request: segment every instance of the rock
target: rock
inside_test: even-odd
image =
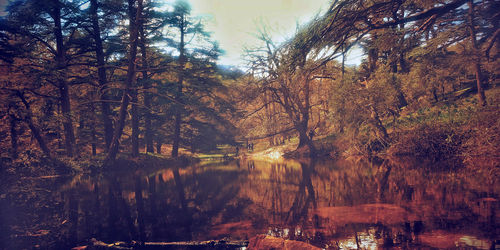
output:
[[[292,240],[288,240],[271,236],[263,235],[259,235],[249,240],[248,249],[262,249],[266,250],[277,249],[282,249],[286,250],[299,249],[311,250],[322,249],[304,242]]]

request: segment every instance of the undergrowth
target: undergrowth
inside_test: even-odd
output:
[[[484,107],[479,107],[475,96],[470,96],[462,99],[445,101],[431,106],[421,107],[415,110],[407,109],[402,111],[400,116],[396,119],[387,118],[383,122],[390,135],[386,145],[379,145],[379,140],[372,134],[359,132],[355,134],[351,133],[346,133],[336,139],[336,144],[344,147],[344,155],[368,155],[375,154],[399,156],[424,157],[433,161],[450,160],[455,160],[466,166],[477,167],[496,168],[500,167],[500,88],[487,90],[488,106]]]

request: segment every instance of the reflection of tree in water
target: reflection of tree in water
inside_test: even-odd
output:
[[[377,194],[375,200],[378,203],[384,204],[388,201],[385,198],[385,194],[387,190],[389,185],[388,181],[392,168],[388,163],[388,161],[384,161],[381,159],[376,158],[370,160],[370,166],[376,170],[374,177],[374,181],[376,188],[376,192]],[[394,245],[392,228],[387,226],[382,223],[377,223],[375,227],[376,231],[375,232],[376,238],[381,238],[383,243],[381,244],[385,247],[391,247]],[[398,237],[401,242],[406,242],[411,241],[407,234],[399,234]],[[355,236],[357,240],[357,231]],[[408,221],[404,223],[409,223]]]
[[[107,231],[109,240],[120,240],[129,241],[134,239],[138,239],[138,234],[135,225],[134,220],[131,213],[131,207],[125,198],[123,194],[122,185],[116,176],[111,175],[107,177],[108,187],[108,206],[109,204],[108,214],[109,222]]]
[[[149,241],[173,241],[197,239],[208,237],[206,233],[211,226],[211,221],[215,220],[220,223],[237,219],[244,217],[243,211],[249,203],[248,199],[236,199],[240,187],[234,184],[243,177],[241,171],[209,169],[197,172],[189,172],[184,169],[175,168],[156,174],[152,174],[144,177],[144,173],[137,173],[129,176],[109,175],[104,178],[97,177],[74,180],[62,197],[66,200],[65,213],[67,229],[64,238],[66,244],[73,246],[85,239],[95,238],[109,242],[118,241],[144,240]]]
[[[293,239],[300,234],[295,232],[297,225],[301,222],[305,223],[308,217],[308,212],[310,208],[317,208],[316,196],[312,182],[311,178],[311,174],[313,173],[316,161],[312,160],[307,163],[305,162],[301,162],[302,177],[300,181],[298,189],[291,207],[288,213],[287,217],[287,221],[290,226],[290,238]],[[316,229],[319,225],[318,217],[313,215],[314,222],[314,226]]]
[[[188,207],[186,199],[185,189],[179,174],[179,170],[176,166],[172,171],[173,171],[173,173],[175,185],[180,203],[180,208],[182,212],[182,213],[178,215],[181,221],[181,226],[184,230],[185,231],[181,233],[184,237],[181,238],[184,240],[190,240],[191,238],[191,234],[192,214],[188,211]]]
[[[442,242],[437,243],[435,239],[445,239],[454,244],[466,235],[473,235],[478,239],[496,239],[498,235],[497,228],[498,191],[493,187],[485,187],[480,179],[460,178],[451,174],[434,172],[424,169],[402,168],[388,161],[373,161],[366,163],[351,164],[314,162],[284,162],[280,163],[242,162],[239,169],[237,165],[183,168],[163,170],[155,173],[117,174],[101,177],[79,177],[50,193],[43,191],[7,195],[8,200],[20,197],[16,204],[7,206],[3,200],[2,209],[17,215],[4,220],[9,226],[0,225],[1,229],[9,235],[17,234],[17,243],[22,239],[28,242],[36,237],[38,241],[64,239],[62,244],[46,243],[41,246],[59,246],[92,238],[108,241],[129,240],[168,241],[218,239],[226,236],[244,239],[259,233],[269,233],[278,236],[306,241],[322,247],[326,244],[349,244],[362,247],[371,242],[379,246],[415,247],[424,246],[450,246]],[[27,224],[29,219],[36,225],[26,233],[18,233],[13,225]],[[18,190],[43,190],[41,183]],[[59,228],[48,227],[52,219]],[[13,243],[15,236],[2,237]],[[28,210],[39,212],[39,215],[29,214]],[[51,231],[38,231],[47,228]]]
[[[168,241],[191,240],[195,236],[203,235],[204,230],[210,227],[210,221],[216,217],[221,217],[222,220],[234,217],[242,207],[238,207],[238,203],[235,198],[238,192],[238,186],[230,184],[239,179],[239,172],[235,171],[230,171],[208,170],[197,173],[194,171],[190,173],[178,168],[174,168],[166,174],[172,177],[164,179],[164,175],[159,175],[155,178],[147,178],[150,182],[149,185],[142,185],[143,179],[139,182],[136,177],[135,203],[131,200],[131,207],[136,205],[137,215],[139,219],[141,212],[150,214],[141,217],[150,219],[144,219],[148,240],[161,240]],[[139,185],[147,195],[150,202],[144,202],[138,190]],[[149,209],[140,209],[140,202],[144,207],[149,206]],[[142,187],[148,187],[147,191]]]
[[[283,185],[280,185],[283,183],[282,176],[279,171],[282,168],[286,169],[286,164],[274,163],[276,164],[271,164],[270,183],[271,187],[269,188],[272,193],[271,200],[272,204],[271,211],[273,221],[278,221],[281,219],[281,215],[280,211],[284,211],[283,196],[282,198],[283,189]],[[252,160],[252,166],[254,164]]]
[[[494,239],[485,229],[497,225],[492,217],[493,212],[485,212],[485,225],[478,225],[476,212],[470,210],[476,207],[474,199],[467,201],[472,193],[463,186],[449,185],[452,180],[445,176],[439,177],[434,173],[419,169],[409,171],[393,165],[390,161],[374,159],[366,164],[361,162],[358,166],[325,167],[325,165],[311,167],[306,164],[300,164],[301,172],[275,171],[273,166],[268,182],[261,180],[259,190],[254,193],[266,194],[268,188],[273,194],[267,197],[262,204],[269,209],[269,224],[274,225],[271,235],[310,241],[319,246],[323,246],[323,239],[333,240],[352,239],[352,244],[362,247],[367,241],[380,246],[418,246],[425,243],[419,239],[426,237],[434,229],[472,234]],[[494,202],[485,200],[484,211],[492,211],[491,207]],[[330,211],[319,217],[315,207],[322,211]],[[471,207],[466,210],[463,205]],[[427,239],[425,245],[431,241]],[[279,220],[279,214],[283,219]]]
[[[165,202],[160,201],[159,204],[164,213],[160,214],[164,218],[156,216],[156,221],[164,225],[160,227],[165,231],[160,238],[154,238],[160,240],[190,240],[194,238],[207,237],[205,231],[211,226],[211,222],[215,217],[222,221],[238,216],[237,213],[243,208],[238,206],[238,202],[236,198],[239,189],[238,185],[233,185],[240,177],[240,173],[236,171],[207,170],[196,172],[180,174],[178,169],[173,169],[173,178],[161,184],[156,189],[161,193],[156,195],[159,197],[168,197]],[[161,226],[155,226],[157,229]]]

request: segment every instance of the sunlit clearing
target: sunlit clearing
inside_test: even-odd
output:
[[[282,155],[280,151],[272,151],[268,153],[267,156],[272,159],[277,159],[275,160],[282,158]]]

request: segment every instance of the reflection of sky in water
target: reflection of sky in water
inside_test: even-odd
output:
[[[338,246],[342,249],[377,249],[377,242],[375,236],[375,229],[369,229],[368,232],[369,233],[363,232],[358,233],[358,240],[354,237],[350,237],[339,241]]]
[[[486,241],[482,239],[479,239],[473,236],[464,236],[460,238],[458,242],[457,247],[474,247],[480,249],[490,249],[490,244]]]
[[[486,241],[483,239],[479,239],[473,236],[463,235],[465,236],[461,237],[457,244],[457,247],[474,247],[480,249],[490,249],[490,244]],[[499,247],[495,248],[498,249],[498,248]]]
[[[443,232],[435,233],[436,234],[431,233],[434,242],[428,242],[431,247],[440,248],[464,248],[471,249],[469,248],[478,249],[491,249],[491,243],[484,239],[480,239],[474,236],[464,235],[460,236],[447,234],[443,234]],[[338,240],[338,246],[342,249],[377,249],[380,245],[382,240],[377,238],[375,228],[371,228],[363,232],[357,232],[357,239],[353,236]],[[444,245],[442,241],[446,242]]]

